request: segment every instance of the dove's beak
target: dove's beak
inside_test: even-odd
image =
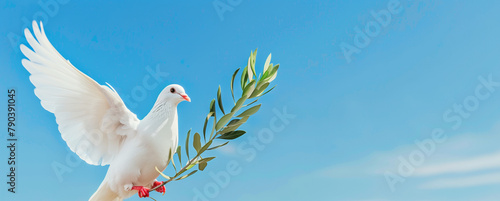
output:
[[[191,102],[191,101],[190,97],[186,94],[180,94],[178,95],[182,96],[183,99],[189,102]]]

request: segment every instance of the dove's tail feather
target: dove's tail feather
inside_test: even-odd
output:
[[[117,194],[110,189],[106,182],[103,182],[98,189],[92,196],[89,200],[90,201],[123,201],[123,199]]]

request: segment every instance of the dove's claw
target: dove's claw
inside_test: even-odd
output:
[[[149,197],[149,189],[145,187],[141,186],[134,186],[133,185],[132,190],[137,190],[138,192],[138,194],[140,198]]]
[[[158,191],[157,192],[165,194],[166,189],[165,186],[162,186],[160,187],[154,190]],[[154,187],[161,185],[162,183],[163,182],[155,181],[153,184],[152,188],[156,188]]]

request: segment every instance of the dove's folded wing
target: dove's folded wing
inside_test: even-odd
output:
[[[101,85],[74,67],[70,62],[63,58],[47,39],[41,22],[39,28],[37,23],[33,21],[33,31],[36,39],[27,28],[25,31],[26,38],[33,50],[21,44],[21,50],[29,60],[23,59],[22,64],[31,74],[30,79],[35,86],[35,95],[40,98],[42,106],[55,115],[62,137],[67,143],[70,149],[86,162],[95,165],[108,165],[120,149],[123,141],[127,136],[134,135],[139,121],[135,115],[126,106],[115,90]]]

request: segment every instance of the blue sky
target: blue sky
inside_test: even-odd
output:
[[[179,104],[179,127],[181,140],[190,128],[200,131],[211,99],[215,97],[217,86],[221,84],[225,103],[230,105],[229,80],[235,68],[244,67],[251,50],[259,48],[256,65],[262,67],[268,54],[273,53],[272,62],[281,64],[276,89],[261,100],[264,107],[244,126],[249,133],[221,150],[210,153],[218,157],[203,172],[185,180],[167,185],[167,195],[151,194],[158,200],[196,200],[197,191],[208,200],[288,200],[387,201],[498,200],[500,183],[500,103],[500,89],[495,83],[500,81],[500,29],[498,25],[500,3],[489,1],[460,2],[420,0],[378,1],[204,1],[187,3],[176,1],[151,1],[146,3],[56,0],[30,1],[23,2],[4,0],[0,3],[1,85],[4,94],[9,87],[17,90],[18,111],[17,192],[14,196],[6,191],[7,185],[3,182],[0,196],[12,200],[87,200],[97,188],[108,168],[89,165],[75,157],[61,138],[53,115],[42,108],[28,79],[29,74],[21,65],[22,55],[18,49],[19,43],[27,43],[21,37],[25,21],[43,20],[48,38],[60,53],[78,68],[101,84],[110,83],[125,100],[126,105],[141,118],[147,114],[163,87],[174,82],[183,85],[193,102]],[[158,68],[169,74],[141,98],[132,98],[134,89],[140,87],[149,70]],[[213,175],[226,174],[228,164],[240,167],[227,183],[217,183]],[[389,13],[396,8],[384,27],[371,13]],[[284,126],[277,129],[271,125],[284,111],[296,117],[277,121]],[[348,59],[342,50],[347,44],[358,49]],[[273,135],[263,140],[255,136],[266,129],[272,129]],[[66,172],[58,177],[54,167],[62,167]],[[5,161],[9,153],[4,146],[0,152]],[[2,174],[6,174],[6,162],[0,162]],[[366,33],[369,42],[356,41]],[[213,5],[226,6],[226,11],[217,10]],[[5,94],[0,96],[2,104],[7,102]],[[257,139],[261,140],[259,147],[251,144]],[[135,196],[129,200],[141,200]],[[5,114],[1,118],[6,123]]]

